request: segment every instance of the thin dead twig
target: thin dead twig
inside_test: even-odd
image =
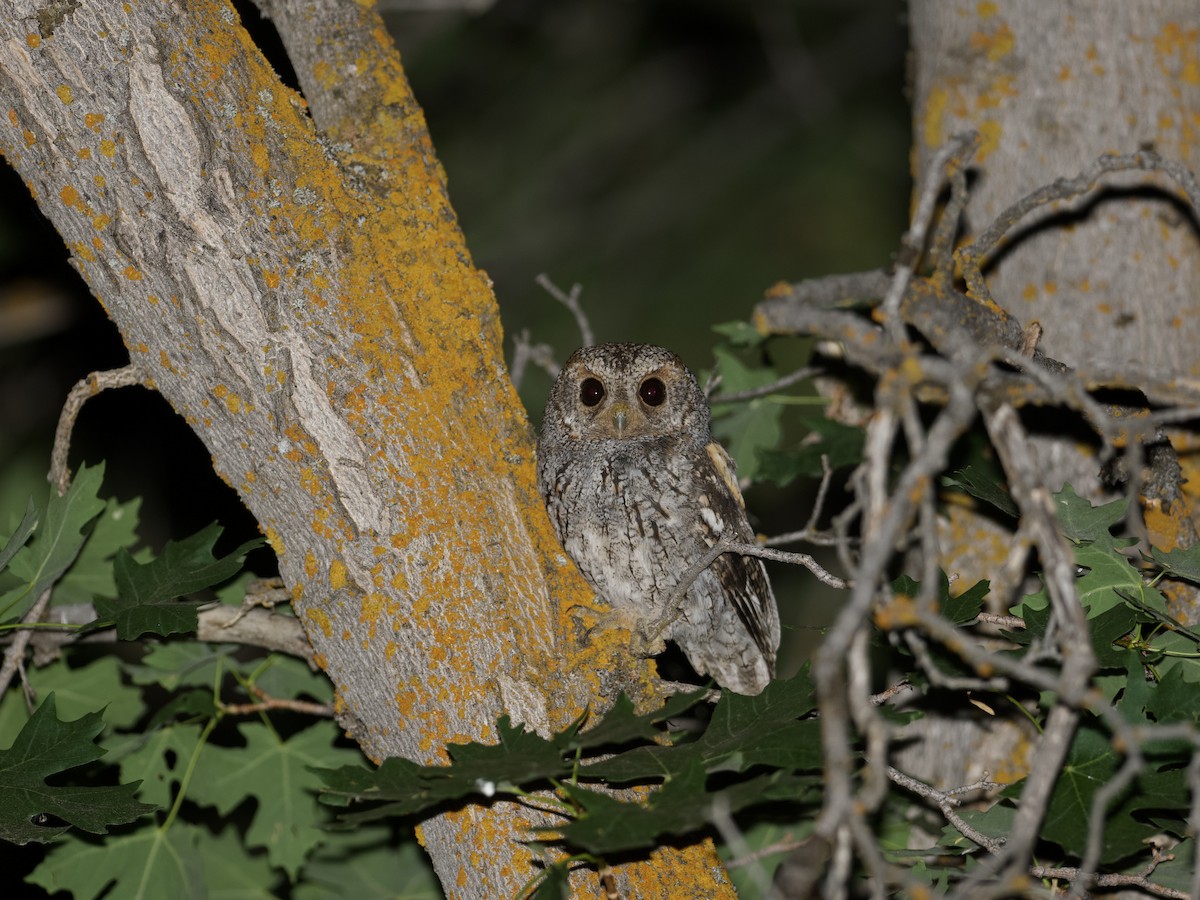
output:
[[[535,277],[535,282],[556,300],[565,306],[574,317],[581,336],[582,346],[587,347],[595,344],[594,334],[587,316],[583,310],[579,301],[583,289],[581,284],[577,283],[573,285],[569,293],[562,291],[544,272]]]

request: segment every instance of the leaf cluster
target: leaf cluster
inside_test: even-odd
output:
[[[49,589],[52,614],[85,604],[92,617],[84,624],[39,630],[35,642],[53,632],[68,638],[37,652],[52,658],[27,671],[32,707],[15,687],[0,699],[0,838],[25,851],[9,868],[27,871],[27,884],[80,897],[145,896],[206,897],[223,893],[330,898],[357,883],[360,896],[391,896],[392,889],[409,885],[413,896],[440,896],[424,855],[403,832],[380,824],[348,835],[326,831],[330,813],[316,801],[317,778],[310,769],[345,764],[362,756],[343,739],[334,721],[287,712],[287,702],[331,703],[329,682],[297,659],[195,640],[199,611],[212,602],[239,603],[244,592],[243,559],[260,541],[250,541],[222,555],[214,552],[222,530],[214,524],[153,554],[137,547],[138,503],[101,499],[102,467],[82,468],[63,497],[52,490],[1,527],[9,536],[0,543],[0,630],[13,631],[28,608]],[[259,704],[259,712],[238,713],[246,704]]]

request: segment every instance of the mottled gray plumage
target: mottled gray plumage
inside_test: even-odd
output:
[[[619,343],[580,348],[567,362],[556,381],[547,404],[538,447],[538,481],[559,539],[591,585],[617,610],[632,614],[640,625],[649,626],[663,617],[665,604],[685,572],[719,540],[754,541],[730,458],[711,437],[709,406],[695,379],[674,353],[651,345]],[[760,559],[726,553],[699,576],[685,595],[681,613],[665,636],[679,645],[695,669],[737,693],[758,694],[772,676],[780,633],[776,603]]]

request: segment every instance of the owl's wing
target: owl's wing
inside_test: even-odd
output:
[[[710,568],[720,584],[724,596],[731,604],[765,659],[769,670],[773,675],[775,655],[780,636],[776,603],[764,566],[759,558],[727,553],[717,558]],[[746,543],[754,542],[755,536],[746,516],[744,501],[737,481],[734,462],[719,443],[709,442],[701,466],[705,498],[713,516],[700,515],[709,547],[724,539]]]

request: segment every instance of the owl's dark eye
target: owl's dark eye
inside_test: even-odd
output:
[[[603,398],[605,394],[605,389],[602,383],[597,379],[593,377],[588,377],[581,382],[580,391],[580,400],[585,406],[592,407],[596,406]]]
[[[639,388],[638,393],[641,400],[649,406],[655,407],[661,405],[664,401],[666,397],[666,392],[664,383],[659,379],[655,377],[651,377],[642,382]]]

